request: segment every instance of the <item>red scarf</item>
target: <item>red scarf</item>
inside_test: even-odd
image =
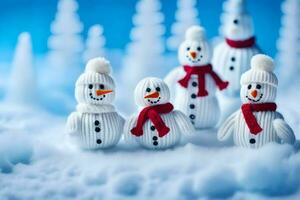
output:
[[[253,113],[254,112],[259,112],[272,111],[276,111],[277,105],[274,103],[264,103],[256,104],[246,103],[248,104],[243,104],[241,107],[244,118],[247,125],[249,129],[251,134],[257,135],[259,133],[263,130],[258,123]]]
[[[191,67],[186,65],[184,66],[183,66],[186,73],[185,77],[182,79],[178,81],[180,85],[184,87],[185,88],[187,88],[188,84],[188,82],[193,74],[199,75],[198,76],[198,96],[203,97],[208,95],[208,93],[206,89],[205,76],[207,74],[209,74],[213,79],[220,90],[226,89],[229,83],[226,81],[221,80],[221,78],[213,71],[211,63],[206,65],[200,66],[195,66]]]
[[[255,43],[255,37],[251,37],[251,38],[244,40],[232,40],[228,38],[225,38],[226,43],[231,47],[234,48],[247,48],[252,47]]]
[[[160,116],[160,114],[167,113],[171,112],[173,109],[173,105],[170,103],[165,103],[167,104],[163,104],[145,107],[139,114],[137,122],[137,124],[131,131],[132,134],[138,137],[143,135],[143,126],[145,122],[146,122],[149,118],[154,125],[154,126],[157,130],[160,138],[166,135],[170,130],[170,128],[166,126],[164,122]]]

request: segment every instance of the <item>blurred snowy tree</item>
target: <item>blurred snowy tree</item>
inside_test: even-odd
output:
[[[277,58],[280,77],[283,86],[289,83],[294,79],[299,76],[300,72],[300,0],[287,0],[282,3],[282,9],[283,15],[281,20],[282,26],[280,30],[280,37],[277,43],[277,48],[279,52],[278,53]]]
[[[123,61],[122,65],[122,69],[120,74],[120,78],[123,82],[124,87],[126,83],[127,92],[133,91],[138,81],[145,77],[150,76],[158,76],[161,74],[163,65],[162,54],[164,51],[164,45],[163,36],[165,29],[163,25],[164,17],[162,13],[160,12],[161,8],[161,4],[159,0],[141,0],[137,3],[136,10],[137,13],[133,16],[133,22],[134,26],[131,32],[130,37],[132,41],[127,47],[126,54]],[[128,92],[125,96],[129,96]]]
[[[24,105],[34,104],[37,100],[36,82],[36,78],[33,66],[32,44],[30,35],[26,32],[19,34],[17,46],[16,48],[12,65],[12,69],[9,81],[9,84],[6,98],[7,102],[15,104]]]
[[[83,54],[83,60],[85,64],[89,59],[101,56],[104,56],[104,51],[105,39],[103,35],[103,28],[102,26],[97,24],[91,27],[88,32],[88,37],[86,43],[86,49],[84,53]]]
[[[83,43],[80,34],[83,30],[83,26],[77,14],[78,6],[77,2],[74,0],[60,0],[58,3],[58,8],[55,19],[51,25],[51,30],[52,34],[48,40],[48,47],[50,50],[48,59],[51,69],[55,72],[55,77],[60,81],[67,82],[67,79],[65,75],[66,72],[71,73],[77,71],[81,63],[81,54],[83,47]]]
[[[175,16],[176,22],[172,24],[171,31],[171,36],[167,41],[167,45],[168,49],[173,51],[177,51],[179,44],[183,41],[186,29],[189,27],[193,25],[200,25],[198,18],[198,12],[196,7],[197,1],[198,0],[177,0],[177,10],[175,14]]]

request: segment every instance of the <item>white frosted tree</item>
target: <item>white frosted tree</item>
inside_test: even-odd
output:
[[[279,77],[284,85],[291,82],[294,79],[299,76],[300,72],[300,0],[287,0],[282,3],[282,9],[283,15],[281,20],[280,37],[277,43],[278,54],[277,55],[277,61],[279,73]]]
[[[90,59],[93,58],[101,56],[104,56],[105,51],[104,48],[105,43],[105,39],[103,35],[103,27],[100,25],[99,24],[91,26],[88,32],[88,37],[86,41],[86,48],[83,54],[83,61],[86,62]]]
[[[36,89],[37,87],[36,82],[36,78],[33,65],[32,45],[31,40],[30,34],[26,32],[19,34],[18,42],[16,47],[12,64],[12,68],[9,80],[9,86],[8,84],[7,94],[6,98],[7,102],[14,104],[27,105],[36,103],[37,94]]]
[[[69,74],[75,71],[77,71],[81,63],[81,54],[83,46],[82,38],[80,34],[82,32],[83,26],[81,22],[77,13],[78,7],[76,0],[59,0],[58,4],[57,11],[55,18],[51,25],[51,30],[52,34],[48,40],[48,47],[50,51],[48,56],[49,60],[48,60],[52,70],[57,73],[55,75],[58,80],[60,76],[65,77],[65,73],[68,72]]]
[[[200,23],[199,19],[198,18],[198,12],[196,7],[197,3],[197,0],[177,0],[177,10],[175,14],[175,19],[176,21],[172,24],[171,29],[171,35],[168,39],[167,41],[167,45],[168,49],[176,52],[180,44],[184,39],[185,32],[190,26],[195,25],[199,25]]]
[[[165,29],[162,23],[164,20],[164,15],[160,12],[161,8],[161,4],[159,0],[140,0],[136,6],[136,13],[133,17],[133,24],[134,26],[131,31],[130,37],[132,41],[127,47],[125,56],[122,65],[122,69],[120,74],[120,78],[123,83],[124,88],[126,84],[126,92],[133,91],[138,81],[145,77],[150,76],[160,76],[163,70],[163,63],[162,55],[164,51],[164,42],[162,37],[165,31]],[[124,96],[128,97],[128,94]]]

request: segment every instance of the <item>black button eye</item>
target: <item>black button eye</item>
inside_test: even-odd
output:
[[[261,85],[257,84],[259,85],[256,85],[256,89],[261,89]]]
[[[91,85],[90,83],[88,87],[90,88],[88,89],[90,89],[94,88],[93,87],[92,83]]]
[[[234,24],[238,24],[240,22],[236,19],[234,20],[233,21]]]
[[[235,57],[232,57],[231,60],[232,61],[234,62],[235,61]]]
[[[201,47],[197,47],[197,51],[201,51]]]
[[[156,91],[159,92],[160,92],[160,87],[156,87]]]
[[[247,88],[249,89],[247,90],[250,90],[252,86],[250,83]]]
[[[189,51],[190,49],[190,47],[186,47],[188,48],[185,50]]]
[[[104,89],[104,85],[102,84],[100,84],[99,87],[100,89]]]
[[[151,90],[152,89],[148,88],[147,87],[146,92],[150,92]]]

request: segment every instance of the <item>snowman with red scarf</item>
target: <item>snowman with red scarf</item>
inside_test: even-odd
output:
[[[141,110],[138,115],[134,115],[127,120],[124,127],[124,141],[130,144],[136,143],[146,148],[153,149],[163,149],[171,147],[184,141],[182,135],[188,136],[194,133],[194,129],[188,118],[181,112],[173,109],[173,105],[169,103],[170,97],[170,92],[168,86],[160,79],[152,77],[143,79],[139,82],[135,90],[135,100],[138,105],[141,106]]]
[[[199,129],[212,128],[218,123],[220,113],[218,103],[216,96],[216,89],[222,90],[228,87],[228,82],[221,80],[219,76],[214,71],[210,62],[211,55],[210,48],[205,36],[205,32],[203,28],[199,26],[191,26],[186,32],[185,39],[179,47],[178,56],[181,66],[176,68],[168,74],[165,80],[173,93],[172,99],[174,102],[175,107],[181,111],[189,117],[195,128]]]
[[[239,81],[242,74],[249,68],[250,62],[251,57],[258,53],[260,51],[256,45],[255,41],[252,18],[248,14],[245,7],[245,0],[228,0],[225,5],[226,9],[229,12],[222,16],[224,23],[222,29],[225,38],[224,41],[219,44],[214,48],[214,52],[212,62],[217,71],[224,79],[229,81],[229,86],[225,92],[226,96],[231,97],[239,97],[240,85]]]
[[[276,76],[273,72],[274,65],[272,59],[266,55],[258,54],[251,59],[251,69],[244,73],[241,78],[241,85],[240,96],[243,103],[240,109],[234,113],[228,118],[225,121],[221,126],[218,133],[218,139],[222,141],[228,139],[232,133],[234,142],[238,146],[253,148],[258,148],[270,142],[285,143],[293,144],[295,141],[295,136],[292,129],[290,127],[284,120],[281,114],[276,111],[277,107],[275,103],[278,82]]]

